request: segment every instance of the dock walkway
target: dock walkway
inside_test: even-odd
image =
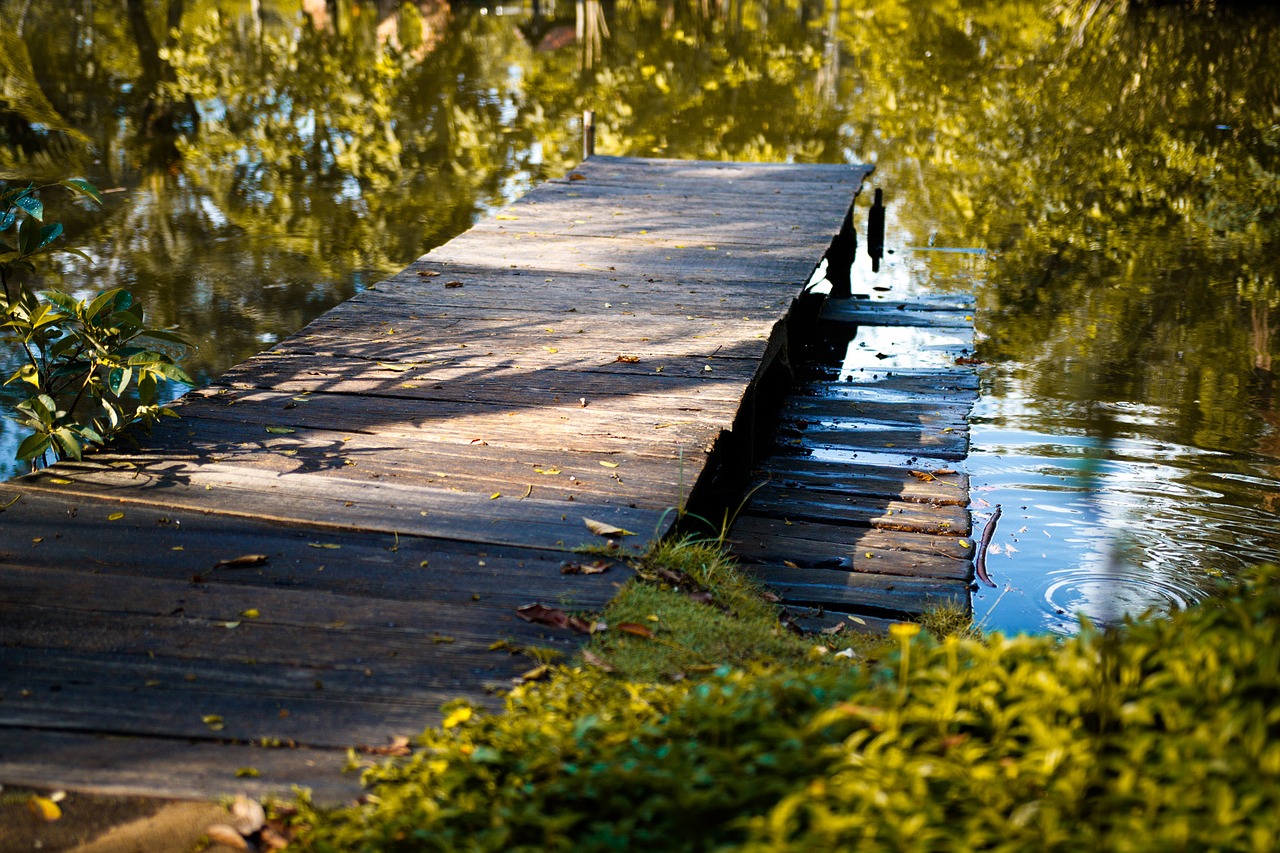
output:
[[[381,747],[438,719],[440,702],[460,696],[493,703],[486,686],[507,684],[532,664],[493,645],[571,646],[573,639],[516,618],[515,608],[535,601],[587,610],[601,608],[624,577],[622,569],[592,576],[562,574],[574,547],[594,540],[583,519],[624,527],[645,541],[673,524],[672,506],[746,473],[734,450],[749,446],[759,381],[786,346],[784,319],[869,170],[854,166],[741,165],[595,157],[317,320],[301,332],[180,401],[181,421],[164,423],[139,451],[108,451],[0,486],[0,782],[187,796],[308,786],[323,800],[348,796],[357,781],[339,774],[348,746]]]

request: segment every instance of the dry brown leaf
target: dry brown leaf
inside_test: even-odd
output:
[[[834,635],[840,633],[846,629],[847,623],[840,622],[827,628],[822,629],[820,633],[824,635]]]
[[[608,673],[617,671],[614,667],[602,658],[588,650],[582,650],[582,657],[585,663],[596,668]]]
[[[611,561],[603,559],[599,559],[590,563],[581,563],[567,562],[562,565],[562,574],[574,574],[591,575],[603,573],[615,564]]]
[[[268,555],[262,554],[246,554],[233,558],[221,560],[214,564],[213,568],[241,568],[259,565],[268,561]]]
[[[27,799],[27,808],[36,818],[45,822],[54,822],[61,818],[62,811],[58,804],[53,799],[43,796],[33,795]]]
[[[583,181],[587,180],[586,176],[576,172],[569,175],[569,181]]]
[[[449,281],[444,284],[444,287],[452,289],[455,288],[460,288],[464,286],[463,282],[459,281]]]
[[[593,534],[611,538],[616,538],[626,536],[636,535],[635,533],[613,525],[584,517],[583,520],[585,525]]]
[[[642,625],[635,623],[620,623],[614,627],[621,632],[648,639],[652,639],[655,636],[652,630]]]
[[[363,745],[356,746],[357,751],[365,754],[389,756],[405,756],[411,753],[410,741],[408,737],[402,736],[395,736],[390,738],[390,744],[378,747]]]
[[[436,271],[424,270],[422,271],[418,271],[417,274],[422,277],[437,277],[442,274]]]
[[[636,356],[620,355],[616,358],[614,363],[623,363],[634,364],[640,362],[640,357]]]
[[[550,665],[543,664],[532,669],[522,674],[519,678],[526,682],[539,680],[547,676],[550,670]]]
[[[543,624],[555,627],[568,628],[570,617],[564,611],[537,603],[533,603],[516,608],[517,615],[525,621],[537,624]]]

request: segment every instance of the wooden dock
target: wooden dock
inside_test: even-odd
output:
[[[322,801],[346,798],[358,783],[339,772],[351,745],[377,749],[438,719],[439,703],[458,696],[493,703],[487,687],[508,685],[533,663],[506,650],[531,645],[572,649],[577,638],[518,619],[515,608],[533,603],[598,610],[626,577],[621,567],[593,577],[561,573],[575,546],[594,541],[584,518],[634,530],[641,541],[668,531],[676,504],[740,487],[743,453],[755,445],[759,389],[787,347],[785,318],[868,170],[856,166],[737,165],[596,157],[526,197],[180,402],[181,421],[164,424],[137,452],[105,452],[0,486],[0,783],[188,796],[309,786]],[[778,516],[808,518],[777,507],[793,497],[779,485],[758,493],[749,519],[763,529]],[[800,464],[783,478],[806,476]]]
[[[822,306],[818,327],[829,339],[822,351],[849,349],[846,358],[801,363],[804,376],[785,402],[773,451],[756,467],[754,489],[730,532],[731,545],[749,573],[770,585],[790,607],[855,614],[864,625],[917,615],[942,604],[969,611],[974,552],[969,511],[969,483],[962,464],[968,452],[968,415],[977,398],[978,382],[972,368],[974,304],[970,295],[910,299],[830,299]]]

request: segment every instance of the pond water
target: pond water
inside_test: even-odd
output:
[[[1004,630],[1072,632],[1078,611],[1102,623],[1150,607],[1184,607],[1222,578],[1280,554],[1280,422],[1275,385],[1280,296],[1280,67],[1273,59],[1280,14],[1266,7],[1229,13],[1077,2],[993,0],[989,3],[809,0],[683,0],[490,6],[336,0],[7,0],[0,35],[0,172],[19,179],[82,175],[107,191],[100,211],[45,201],[95,263],[58,255],[32,284],[81,293],[123,284],[142,297],[154,324],[179,328],[201,344],[186,364],[201,382],[301,327],[311,318],[467,228],[473,220],[578,162],[581,110],[595,108],[601,153],[690,158],[874,163],[889,200],[889,260],[873,287],[975,291],[984,397],[975,413],[971,471],[976,519],[1004,507],[988,563],[999,588],[975,594],[978,619]],[[18,427],[0,421],[0,476],[14,474]]]

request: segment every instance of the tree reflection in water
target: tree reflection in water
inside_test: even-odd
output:
[[[105,210],[63,212],[71,236],[98,259],[92,268],[72,260],[44,270],[39,284],[78,292],[122,284],[136,290],[157,322],[177,326],[203,343],[192,373],[206,380],[468,227],[475,218],[576,162],[581,110],[596,110],[598,149],[606,153],[712,159],[877,162],[876,183],[891,192],[889,244],[987,248],[989,261],[953,272],[900,250],[897,264],[928,268],[943,287],[978,283],[988,398],[977,435],[995,460],[1007,440],[1070,468],[1083,458],[1073,441],[1100,461],[1079,475],[1102,517],[1078,520],[1084,540],[1101,530],[1130,529],[1128,537],[1105,536],[1123,560],[1163,573],[1171,564],[1191,598],[1209,582],[1206,568],[1230,570],[1280,549],[1265,520],[1276,511],[1280,425],[1274,387],[1280,187],[1280,71],[1269,53],[1280,19],[1271,9],[1235,12],[1030,0],[842,3],[838,0],[601,0],[476,6],[385,0],[3,0],[0,170],[14,179],[78,173],[110,191]],[[1031,603],[1002,623],[1015,627],[1062,627],[1056,602]],[[1031,573],[1072,566],[1072,548],[1061,546]],[[1134,485],[1144,478],[1181,494],[1152,496]],[[0,454],[4,466],[19,436],[6,424]],[[992,475],[994,498],[1013,486]]]

